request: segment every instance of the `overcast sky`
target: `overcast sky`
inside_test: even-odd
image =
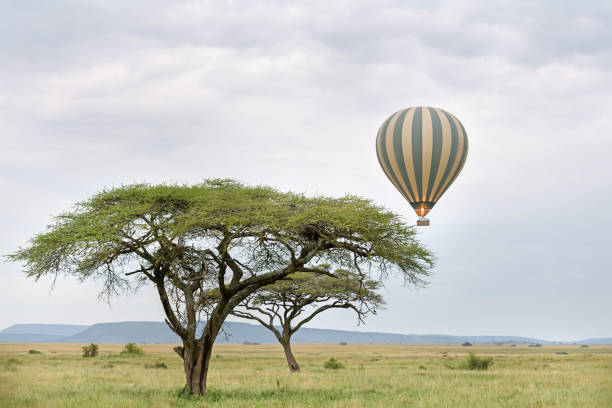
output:
[[[284,190],[337,196],[347,193],[368,197],[415,222],[415,215],[378,166],[374,145],[378,127],[392,112],[421,104],[443,108],[461,120],[469,137],[470,151],[462,173],[430,214],[431,227],[420,229],[420,239],[439,257],[429,288],[415,290],[391,280],[384,290],[388,308],[359,328],[350,312],[332,313],[309,324],[313,327],[413,333],[520,335],[556,340],[612,336],[611,158],[612,148],[612,3],[608,1],[303,1],[52,1],[7,0],[0,3],[0,254],[10,254],[51,221],[51,217],[103,188],[138,182],[197,182],[210,177],[232,177],[251,184],[264,183]],[[16,323],[90,323],[132,320],[162,320],[163,312],[153,291],[114,301],[111,307],[96,300],[99,285],[61,279],[52,292],[49,281],[34,282],[23,278],[19,265],[0,263],[0,329]]]

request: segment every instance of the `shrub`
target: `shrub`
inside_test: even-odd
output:
[[[334,357],[331,357],[329,360],[324,363],[323,367],[327,369],[335,369],[333,370],[344,368],[344,366],[341,362],[337,361]]]
[[[157,362],[153,364],[145,364],[145,368],[150,369],[166,369],[168,368],[166,363],[162,361],[163,362]]]
[[[90,345],[82,347],[83,355],[83,357],[94,357],[98,355],[98,345],[93,343],[90,343]]]
[[[581,345],[581,348],[587,348],[590,346],[588,344],[585,344]]]
[[[534,343],[536,344],[531,344],[527,347],[542,347],[542,345],[538,343]]]
[[[343,341],[338,343],[338,344],[342,346],[344,346],[348,345],[348,343]]]
[[[31,349],[28,352],[28,354],[43,354],[43,353],[37,350]]]
[[[123,349],[120,354],[125,355],[142,355],[144,351],[140,348],[134,343],[128,342]]]
[[[459,368],[463,369],[474,370],[487,370],[492,363],[493,363],[493,359],[490,357],[483,358],[477,357],[474,353],[470,352],[466,360],[459,365]]]
[[[467,342],[462,343],[462,346],[472,346],[472,345],[471,343],[466,341]]]

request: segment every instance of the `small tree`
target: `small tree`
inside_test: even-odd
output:
[[[332,357],[324,363],[323,367],[327,369],[331,369],[335,370],[339,369],[344,368],[344,364],[343,364],[337,360],[333,357]]]
[[[82,347],[83,357],[96,357],[98,354],[98,345],[93,343],[90,344],[90,345]]]
[[[380,277],[397,270],[408,283],[420,284],[433,264],[432,256],[415,238],[415,228],[405,225],[399,216],[364,199],[351,196],[340,198],[317,197],[313,198],[291,193],[282,193],[268,187],[249,187],[230,180],[210,180],[198,185],[131,185],[103,191],[76,205],[72,210],[58,216],[47,231],[35,236],[26,247],[9,256],[10,260],[22,262],[26,275],[37,280],[46,276],[70,275],[82,280],[97,279],[102,282],[101,296],[108,299],[123,292],[131,293],[144,285],[150,285],[157,291],[169,328],[181,338],[183,345],[177,351],[183,358],[187,392],[204,395],[213,344],[226,318],[233,309],[260,288],[297,272],[330,275],[332,270],[365,268]],[[213,287],[219,289],[214,301],[206,298]],[[198,329],[198,323],[206,321],[202,333]]]
[[[291,337],[305,324],[324,311],[336,308],[352,309],[356,314],[360,323],[368,313],[376,313],[376,309],[383,303],[382,297],[374,291],[380,287],[380,283],[374,280],[363,280],[363,276],[358,273],[344,270],[338,270],[332,275],[316,275],[305,273],[295,273],[270,285],[265,286],[243,301],[240,306],[232,311],[232,315],[257,321],[273,333],[282,346],[291,372],[299,371],[300,367],[291,350]]]
[[[144,354],[143,350],[134,343],[130,342],[124,346],[124,347],[120,354],[136,356]]]

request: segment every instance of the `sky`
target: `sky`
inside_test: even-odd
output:
[[[385,286],[386,309],[359,326],[350,311],[333,312],[311,322],[310,327],[425,334],[486,335],[518,335],[558,341],[612,336],[611,174],[612,130],[612,4],[608,1],[303,1],[53,1],[8,0],[0,3],[0,255],[11,254],[52,221],[52,217],[104,188],[139,182],[197,183],[206,178],[234,178],[249,184],[265,184],[287,191],[338,196],[348,193],[370,198],[415,222],[415,215],[378,166],[374,144],[379,125],[394,111],[413,106],[436,106],[451,112],[465,125],[471,148],[463,171],[430,214],[431,227],[419,228],[419,238],[439,259],[428,287],[416,290],[393,278]],[[162,321],[163,312],[154,292],[145,289],[135,296],[114,299],[110,305],[96,300],[100,284],[67,279],[35,282],[25,278],[18,264],[0,263],[0,329],[19,323],[92,323],[133,320]]]

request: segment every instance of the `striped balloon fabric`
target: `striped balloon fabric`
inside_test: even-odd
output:
[[[463,168],[468,153],[468,140],[464,127],[455,116],[439,108],[425,107],[413,107],[396,112],[384,121],[378,133],[376,144],[376,149],[379,162],[388,178],[412,206],[418,215],[422,217],[427,214],[452,183]]]

